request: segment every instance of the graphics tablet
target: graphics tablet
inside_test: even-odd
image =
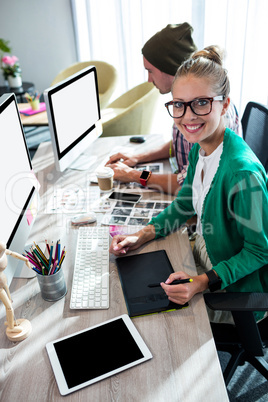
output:
[[[101,380],[125,370],[152,358],[151,353],[127,314],[115,318],[65,337],[56,340],[47,344],[46,347],[61,395],[66,395]]]
[[[149,285],[155,283],[165,282],[169,275],[174,272],[173,268],[165,250],[159,250],[151,252],[115,258],[116,263],[129,315],[131,317],[167,311],[180,309],[188,306],[188,303],[181,305],[171,302],[168,298],[162,287],[151,288]]]

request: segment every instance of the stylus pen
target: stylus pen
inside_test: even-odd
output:
[[[186,278],[188,279],[175,280],[172,282],[167,285],[174,285],[188,283],[193,281],[194,280],[190,278]],[[155,287],[159,287],[161,286],[160,283],[152,283],[147,286],[151,288]]]

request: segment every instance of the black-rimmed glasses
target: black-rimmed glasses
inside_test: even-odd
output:
[[[199,116],[202,116],[207,115],[211,112],[212,108],[212,105],[213,101],[222,101],[224,98],[223,94],[218,96],[207,98],[203,98],[195,99],[189,102],[176,101],[172,101],[165,103],[165,107],[167,108],[169,115],[173,118],[178,118],[182,117],[185,113],[188,106],[190,107],[193,113]]]

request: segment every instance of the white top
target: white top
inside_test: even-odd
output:
[[[219,163],[223,148],[223,141],[215,150],[211,155],[205,156],[204,150],[200,147],[199,155],[199,159],[197,163],[196,168],[195,174],[193,182],[193,204],[195,211],[197,215],[197,223],[196,232],[201,235],[203,235],[201,221],[201,217],[204,200],[209,190],[211,184],[219,165]],[[201,176],[203,171],[203,177]]]

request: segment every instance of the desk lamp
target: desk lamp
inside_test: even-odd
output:
[[[5,244],[0,241],[0,299],[3,303],[6,309],[7,322],[4,323],[7,325],[6,334],[9,340],[13,341],[21,341],[28,337],[32,329],[31,324],[28,320],[24,319],[14,319],[14,311],[12,307],[12,302],[10,293],[6,277],[3,271],[7,268],[7,254],[15,258],[25,261],[26,265],[31,269],[29,261],[26,257],[7,249]]]

